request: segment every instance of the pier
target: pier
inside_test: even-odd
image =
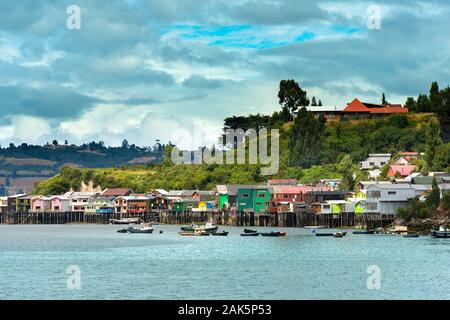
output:
[[[282,228],[287,227],[324,226],[328,228],[341,228],[348,227],[373,229],[379,227],[388,227],[395,219],[394,215],[388,215],[373,213],[356,214],[352,213],[343,213],[338,215],[328,214],[318,214],[310,212],[288,212],[266,213],[242,212],[219,212],[215,211],[195,212],[190,211],[178,212],[167,210],[160,210],[142,213],[126,214],[111,213],[113,214],[97,213],[71,212],[34,212],[0,213],[0,224],[109,224],[111,219],[138,218],[143,222],[180,225],[186,224],[211,222],[224,226],[243,226],[278,227]]]

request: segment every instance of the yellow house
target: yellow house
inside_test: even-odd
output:
[[[353,198],[362,199],[366,199],[367,195],[365,192],[361,191],[358,191],[354,193]]]

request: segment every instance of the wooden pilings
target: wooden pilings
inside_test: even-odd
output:
[[[110,219],[137,218],[144,222],[152,222],[164,224],[186,224],[211,222],[221,225],[234,226],[289,227],[320,226],[324,226],[329,228],[352,227],[356,227],[372,229],[379,227],[385,227],[392,223],[395,219],[394,215],[341,213],[337,215],[327,214],[317,214],[310,212],[302,212],[298,213],[288,212],[279,212],[274,214],[247,212],[218,212],[214,211],[206,212],[194,212],[190,211],[178,212],[167,210],[161,210],[152,212],[128,214],[124,213],[110,213],[112,214],[98,213],[68,212],[36,212],[0,213],[0,223],[5,224],[57,224],[78,223],[101,224],[108,224]]]

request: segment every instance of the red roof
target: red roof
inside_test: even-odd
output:
[[[370,111],[361,101],[356,98],[351,102],[349,103],[347,107],[342,111],[345,112],[349,112],[349,113],[353,112],[362,113],[360,112],[365,112],[369,113]]]
[[[399,155],[406,156],[417,156],[418,154],[418,152],[399,152]]]
[[[102,196],[115,197],[123,196],[127,196],[133,193],[134,192],[130,189],[124,188],[117,188],[115,189],[106,189],[102,194]]]
[[[343,111],[345,113],[365,113],[378,114],[401,113],[408,113],[408,108],[404,108],[399,104],[385,104],[387,105],[378,104],[364,103],[356,98],[351,102],[347,106]]]
[[[394,177],[396,173],[398,173],[403,177],[409,176],[415,169],[417,167],[414,165],[391,165],[389,170],[388,175],[390,177]]]

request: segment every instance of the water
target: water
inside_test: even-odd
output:
[[[241,228],[231,227],[221,228],[231,232],[228,237],[182,237],[177,234],[180,226],[156,226],[153,234],[122,234],[115,232],[123,226],[88,225],[0,225],[0,299],[233,299],[450,299],[450,239],[433,239],[429,237],[411,238],[383,235],[358,235],[348,234],[345,238],[314,237],[308,229],[285,229],[289,235],[284,238],[254,237],[240,237]],[[372,265],[379,266],[381,273],[381,289],[372,291],[367,288],[367,268]],[[67,288],[67,268],[71,265],[79,266],[81,273],[81,290],[71,290]]]

